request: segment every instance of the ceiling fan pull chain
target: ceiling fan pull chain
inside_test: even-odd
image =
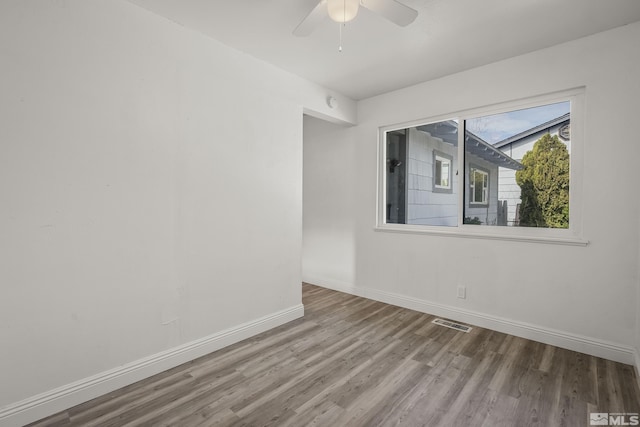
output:
[[[340,29],[339,28],[340,40],[338,52],[342,52],[342,34],[343,26],[346,25],[346,0],[343,0],[343,19],[342,23],[339,23]]]

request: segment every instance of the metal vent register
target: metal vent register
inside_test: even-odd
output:
[[[473,328],[469,326],[457,323],[451,321],[445,320],[438,318],[437,318],[432,321],[432,323],[447,327],[453,329],[467,333]]]

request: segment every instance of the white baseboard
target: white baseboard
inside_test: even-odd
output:
[[[156,354],[38,395],[0,409],[0,427],[18,427],[38,420],[123,387],[149,377],[220,349],[303,316],[305,307],[301,304],[214,334]]]
[[[614,361],[636,366],[640,369],[640,357],[633,348],[601,340],[526,323],[512,320],[464,309],[388,292],[370,289],[314,277],[309,279],[308,283],[390,304],[430,314],[516,336]]]
[[[358,295],[357,293],[358,289],[353,285],[349,283],[333,279],[328,279],[315,276],[311,275],[307,275],[303,274],[303,282],[342,292],[350,294]]]

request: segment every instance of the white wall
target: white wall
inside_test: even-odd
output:
[[[350,285],[357,293],[422,309],[435,311],[465,320],[628,362],[632,362],[638,304],[635,298],[638,286],[638,200],[628,195],[635,193],[639,143],[634,125],[640,106],[640,51],[636,46],[640,36],[640,22],[624,27],[369,99],[359,102],[359,123],[354,141],[343,139],[353,147],[327,145],[341,153],[353,153],[353,157],[342,160],[356,171],[355,180],[344,188],[356,187],[353,216],[334,218],[341,223],[354,222],[355,228],[347,232],[355,235],[355,282]],[[582,209],[584,238],[591,242],[586,247],[374,231],[376,200],[378,127],[449,114],[463,110],[583,86],[586,90],[586,122],[584,148],[583,205],[571,209]],[[615,186],[603,177],[602,159],[610,158],[616,152],[617,178]],[[467,286],[467,299],[456,299],[457,285]],[[336,198],[346,198],[346,192],[331,193]],[[312,137],[318,141],[324,136],[318,132]],[[612,215],[611,206],[623,206]],[[333,132],[330,139],[341,139]],[[329,248],[333,245],[327,240],[324,244]]]
[[[354,159],[357,155],[353,141],[353,128],[347,128],[311,117],[305,116],[304,121],[303,228],[303,280],[312,283],[321,282],[343,287],[355,283],[355,210],[354,201],[356,197]]]
[[[123,1],[8,1],[0,4],[0,246],[0,413],[28,408],[14,404],[204,337],[283,311],[301,309],[302,181],[302,112],[306,108],[335,121],[353,121],[356,104],[341,97],[341,111],[328,110],[325,90]]]

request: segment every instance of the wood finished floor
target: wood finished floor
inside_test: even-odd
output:
[[[303,288],[305,317],[43,420],[31,426],[311,426],[587,426],[589,412],[640,412],[640,396],[633,367],[476,327],[468,334],[432,324],[433,316],[305,284]]]

